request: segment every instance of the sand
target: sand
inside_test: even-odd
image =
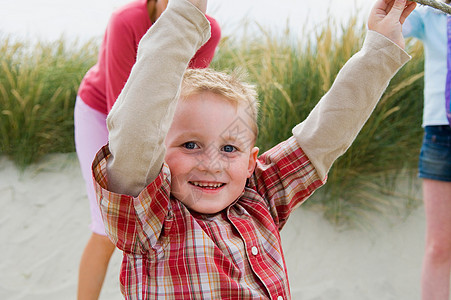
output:
[[[0,156],[0,299],[15,300],[22,299],[45,300],[76,299],[78,263],[83,249],[89,237],[89,210],[81,174],[75,154],[50,154],[43,161],[20,172],[11,161]],[[404,299],[409,300],[419,299],[421,262],[423,254],[425,224],[423,207],[419,207],[406,217],[382,217],[370,222],[370,229],[348,230],[338,230],[327,221],[319,213],[301,206],[290,219],[282,234],[293,299],[322,300]],[[122,299],[118,281],[121,253],[116,251],[112,259],[101,296],[103,300]]]

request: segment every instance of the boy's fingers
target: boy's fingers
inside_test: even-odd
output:
[[[416,3],[412,1],[408,1],[408,3],[403,12],[400,19],[401,24],[403,24],[405,20],[415,8],[416,7]]]
[[[392,7],[390,11],[387,15],[388,16],[392,17],[399,20],[401,17],[405,9],[407,0],[395,0]]]

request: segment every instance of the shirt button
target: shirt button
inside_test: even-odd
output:
[[[251,251],[254,256],[258,254],[258,248],[254,246],[251,248]]]
[[[277,300],[283,300],[283,297],[282,296],[278,296]]]

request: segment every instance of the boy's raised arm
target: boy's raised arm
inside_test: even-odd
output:
[[[357,53],[343,66],[330,89],[305,120],[293,129],[293,134],[301,147],[315,167],[320,177],[325,178],[334,161],[348,149],[367,120],[394,75],[411,57],[403,50],[404,44],[402,33],[402,23],[415,7],[415,2],[403,0],[377,0],[370,14],[368,21],[368,33],[361,50]]]
[[[136,196],[151,182],[156,178],[162,166],[165,153],[164,140],[171,123],[179,95],[179,91],[183,74],[190,60],[196,52],[210,37],[210,26],[204,15],[206,8],[207,0],[170,0],[167,8],[158,20],[143,37],[139,44],[136,63],[132,69],[129,78],[106,120],[109,132],[109,149],[111,153],[107,166],[109,191]]]

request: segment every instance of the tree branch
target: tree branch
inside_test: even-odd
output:
[[[419,4],[426,5],[432,7],[441,11],[448,14],[451,14],[451,6],[448,5],[442,2],[437,1],[433,0],[411,0]]]

